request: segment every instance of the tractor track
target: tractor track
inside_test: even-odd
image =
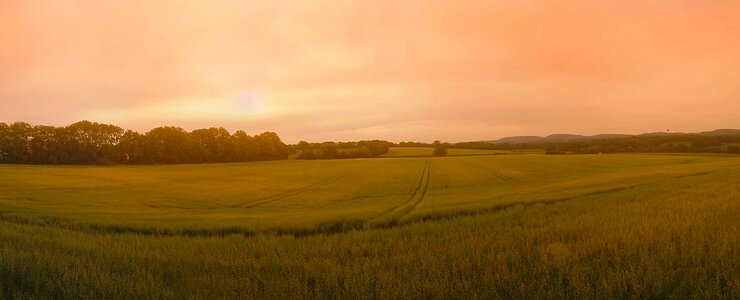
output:
[[[264,199],[249,203],[242,204],[234,207],[245,208],[251,208],[263,205],[295,196],[305,193],[319,187],[331,184],[343,179],[350,174],[344,174],[342,175],[336,176],[326,180],[300,188],[278,195],[270,197]]]
[[[427,159],[416,187],[410,196],[401,204],[385,211],[377,217],[372,220],[382,219],[389,215],[393,216],[385,222],[391,224],[398,223],[399,219],[407,215],[421,203],[427,192],[430,181],[431,160]]]
[[[426,168],[426,179],[424,185],[422,189],[421,194],[417,201],[413,202],[403,214],[402,216],[403,216],[407,215],[417,207],[424,199],[428,190],[429,184],[430,184],[431,172],[431,162],[428,158]]]
[[[485,171],[494,177],[504,181],[510,181],[513,179],[499,172],[494,169],[490,169],[486,167],[476,163],[468,162],[470,161],[465,161],[464,163],[470,166],[473,166]]]
[[[492,169],[486,169],[489,173],[499,178],[504,181],[508,181],[512,180],[511,178],[499,172]]]

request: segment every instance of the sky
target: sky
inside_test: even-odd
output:
[[[286,142],[375,139],[398,141],[473,141],[516,135],[635,133],[662,131],[687,132],[740,127],[740,0],[654,0],[553,1],[549,0],[430,1],[216,1],[145,1],[1,0],[0,5],[0,122],[20,121],[60,126],[83,120],[110,123],[143,132],[158,126],[173,125],[190,130],[212,126],[255,133],[275,130]]]

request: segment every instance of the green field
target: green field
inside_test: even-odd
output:
[[[495,150],[473,149],[467,149],[449,148],[447,156],[472,156],[491,155],[514,154],[540,154],[544,151],[536,150],[518,150],[514,151],[510,150]],[[430,147],[391,147],[388,152],[380,157],[431,157],[434,149]]]
[[[515,154],[543,154],[544,151],[536,149],[507,150],[496,150],[474,149],[469,149],[449,148],[447,156],[471,156],[492,155]]]
[[[688,297],[733,299],[740,294],[740,157],[715,155],[572,155],[552,156],[528,154],[422,158],[365,159],[160,166],[0,166],[0,298],[219,298],[431,298],[649,298]]]
[[[434,149],[430,147],[390,147],[386,154],[381,155],[381,157],[428,157],[432,155]]]

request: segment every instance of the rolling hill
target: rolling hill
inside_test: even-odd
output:
[[[697,134],[707,136],[740,135],[740,129],[718,129],[711,131],[706,131],[698,133],[664,132],[654,132],[639,134],[600,134],[588,136],[589,135],[567,134],[553,134],[546,136],[518,136],[504,137],[499,139],[486,141],[489,143],[496,144],[502,144],[506,143],[511,144],[540,143],[556,142],[587,141],[596,140],[617,138],[633,136],[674,136],[692,134]]]

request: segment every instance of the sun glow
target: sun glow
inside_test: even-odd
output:
[[[192,97],[166,101],[146,101],[145,104],[137,107],[108,109],[95,111],[80,117],[87,119],[116,120],[139,119],[182,120],[216,120],[245,118],[256,119],[263,118],[275,113],[274,109],[266,105],[265,97],[257,92],[250,91],[219,97],[212,97],[208,98]]]

